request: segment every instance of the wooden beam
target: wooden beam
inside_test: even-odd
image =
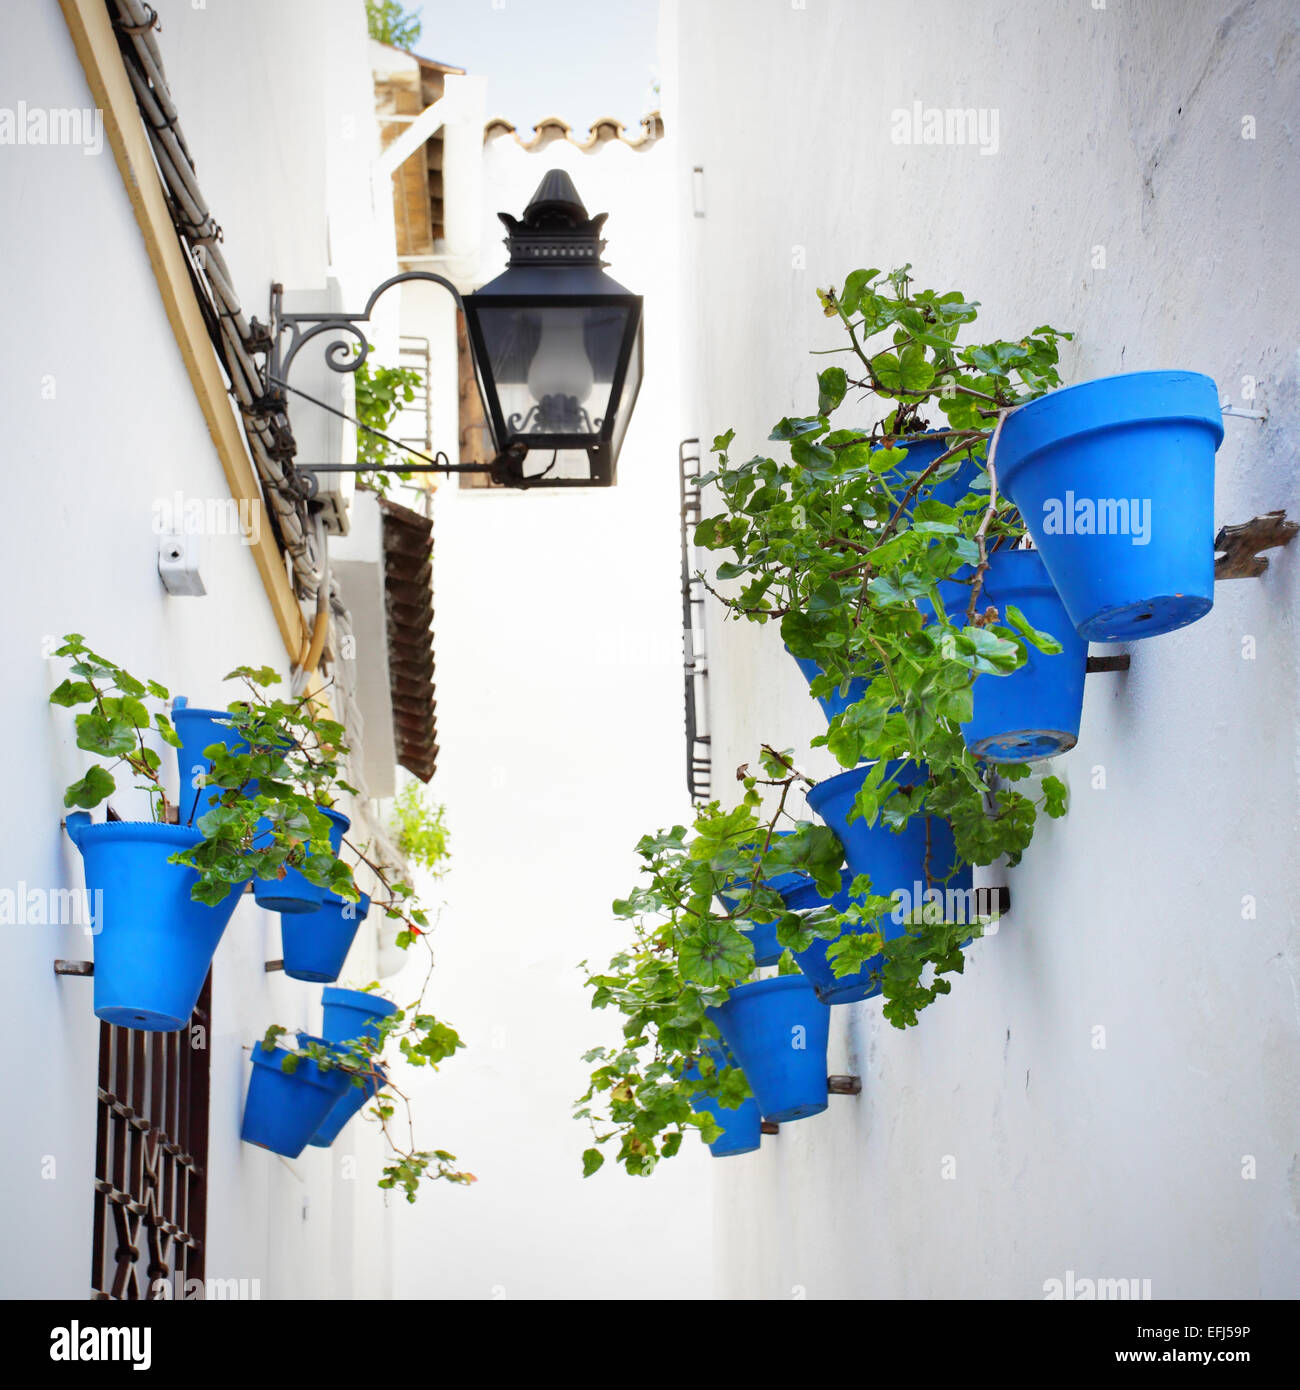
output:
[[[105,131],[144,240],[168,319],[234,499],[251,503],[266,515],[262,489],[240,427],[189,276],[187,262],[171,219],[163,189],[104,0],[60,0],[61,7],[96,106],[102,110]],[[251,551],[291,662],[299,660],[307,631],[270,525],[263,524]]]

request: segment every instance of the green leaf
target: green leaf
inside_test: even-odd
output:
[[[935,369],[927,359],[923,348],[913,343],[901,351],[898,360],[899,375],[898,380],[899,389],[905,392],[918,393],[926,391],[934,381]]]
[[[116,789],[115,780],[107,770],[97,765],[88,770],[85,776],[67,787],[64,798],[65,807],[78,807],[84,809],[90,809],[98,805]]]
[[[897,392],[901,387],[901,369],[898,357],[894,353],[885,351],[878,354],[871,360],[871,368],[882,390],[888,393]]]
[[[847,376],[845,370],[839,367],[830,367],[818,374],[819,395],[818,404],[818,416],[827,416],[841,404],[847,391]]]
[[[752,947],[746,936],[728,923],[711,921],[703,924],[696,933],[682,944],[679,955],[679,964],[684,979],[702,984],[713,985],[742,978],[752,966]]]
[[[1059,818],[1065,814],[1067,806],[1068,794],[1065,784],[1057,777],[1049,775],[1043,778],[1042,786],[1045,802],[1044,809],[1050,818]]]
[[[89,702],[94,699],[95,689],[91,682],[66,679],[49,695],[50,703],[66,707]]]
[[[770,434],[769,439],[781,441],[788,441],[800,438],[815,437],[825,432],[829,426],[823,418],[793,418],[787,417],[779,421]]]
[[[76,715],[77,747],[104,756],[121,756],[133,752],[137,745],[136,733],[132,726],[120,720],[107,718],[95,712],[86,712]]]
[[[1005,606],[1004,615],[1008,623],[1028,642],[1046,654],[1057,654],[1063,651],[1062,644],[1053,636],[1035,628],[1027,621],[1020,609],[1009,604]]]
[[[181,740],[170,720],[163,712],[156,712],[154,716],[156,727],[166,743],[175,748],[181,748]]]
[[[600,1169],[604,1162],[604,1155],[595,1147],[586,1149],[583,1153],[583,1177],[589,1177]],[[474,1161],[471,1155],[470,1162]]]
[[[864,293],[877,278],[880,272],[875,269],[858,269],[848,274],[839,298],[840,308],[846,316],[851,317],[858,311]]]

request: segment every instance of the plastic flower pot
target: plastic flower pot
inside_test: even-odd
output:
[[[326,1148],[330,1147],[345,1126],[387,1083],[386,1073],[380,1068],[380,1081],[372,1077],[364,1077],[364,1084],[358,1086],[350,1077],[345,1091],[337,1100],[309,1142],[310,1146]]]
[[[1032,626],[1057,638],[1064,650],[1049,656],[1028,643],[1026,663],[1008,675],[980,674],[974,682],[972,719],[961,726],[970,751],[993,762],[1020,762],[1049,757],[1072,749],[1078,741],[1089,643],[1078,635],[1037,551],[1000,549],[991,553],[977,606],[982,610],[990,604],[998,608],[1002,625],[1008,626],[1005,615],[1007,604],[1017,607]],[[963,627],[970,594],[968,585],[947,580],[938,586],[950,621]]]
[[[750,938],[756,966],[769,966],[778,963],[784,951],[777,939],[777,922],[759,923],[740,921],[736,926]],[[799,873],[788,873],[765,880],[766,885],[780,892],[797,887],[805,881],[806,876]],[[728,912],[735,911],[737,896],[723,889],[717,893],[718,900]],[[786,831],[776,831],[775,836],[782,836],[792,832]]]
[[[746,983],[732,990],[726,1002],[707,1011],[748,1081],[763,1117],[776,1122],[793,1121],[821,1112],[827,1108],[827,1051],[830,1011],[818,998],[811,981],[802,975],[787,975]]]
[[[822,1003],[828,1005],[847,1004],[873,997],[881,992],[884,960],[882,952],[870,958],[857,971],[845,976],[837,976],[827,954],[832,941],[815,938],[806,950],[792,953],[800,970],[811,980]],[[829,905],[842,912],[853,904],[849,888],[854,875],[846,869],[842,874],[842,890],[832,899],[823,898],[810,878],[800,888],[783,895],[788,907],[795,911],[806,911]],[[902,935],[905,929],[890,913],[873,924],[886,941]],[[873,930],[872,926],[864,926],[862,930]]]
[[[320,910],[308,913],[283,914],[281,918],[282,951],[285,974],[294,979],[318,983],[330,983],[338,978],[360,924],[369,911],[370,897],[362,892],[359,902],[353,903],[328,892]]]
[[[192,825],[214,805],[223,794],[223,789],[195,785],[198,779],[211,773],[211,761],[204,756],[206,748],[219,743],[236,753],[248,752],[248,745],[232,723],[230,711],[190,707],[185,696],[177,696],[173,703],[172,720],[182,743],[177,753],[179,775],[179,822],[184,825]],[[251,780],[245,788],[245,794],[251,797],[257,794],[257,780]],[[288,748],[288,741],[281,741],[280,746]]]
[[[368,1038],[377,1043],[381,1037],[376,1022],[397,1012],[397,1005],[372,993],[328,986],[322,992],[323,1015],[322,1032],[325,1039],[332,1044],[343,1044],[353,1041]]]
[[[300,1155],[347,1090],[352,1089],[348,1075],[335,1067],[325,1071],[311,1058],[299,1058],[293,1072],[284,1072],[281,1063],[291,1053],[279,1047],[267,1051],[260,1041],[252,1049],[252,1066],[241,1131],[242,1140],[293,1159]],[[325,1040],[299,1035],[300,1042],[311,1041],[323,1044]]]
[[[777,940],[777,922],[759,923],[739,921],[733,924],[750,939],[756,966],[766,966],[777,964],[782,954],[782,949]],[[727,912],[734,911],[737,900],[736,896],[720,891],[716,896]]]
[[[909,441],[905,436],[899,439],[890,447],[904,447],[908,450],[905,460],[882,476],[891,488],[900,495],[905,492],[913,477],[931,464],[950,447],[950,442],[942,436],[916,435]],[[920,487],[908,505],[909,513],[920,500],[935,500],[954,507],[971,491],[973,482],[980,474],[980,465],[974,460],[962,458],[956,473],[950,478],[936,482],[929,480]]]
[[[92,822],[86,812],[67,815],[66,830],[83,857],[86,887],[93,905],[94,1015],[113,1025],[146,1031],[175,1031],[187,1026],[218,945],[240,896],[233,890],[215,907],[192,900],[191,891],[199,879],[195,870],[167,862],[171,856],[200,843],[201,833],[192,828],[152,822]]]
[[[1020,510],[1072,621],[1083,639],[1110,642],[1152,637],[1188,625],[1212,609],[1214,582],[1214,456],[1224,432],[1215,381],[1193,372],[1153,371],[1107,377],[1052,392],[1006,416],[994,460],[1001,488]]]
[[[204,750],[215,744],[222,744],[235,752],[247,752],[247,744],[232,724],[229,711],[189,707],[186,696],[177,696],[173,704],[172,721],[182,742],[177,754],[179,774],[179,822],[184,825],[192,825],[215,804],[222,794],[222,788],[210,788],[196,783],[211,772],[211,761],[204,756]]]
[[[744,931],[754,952],[754,965],[776,965],[784,948],[776,938],[776,922],[736,922],[736,931]],[[803,874],[787,873],[766,880],[767,887],[774,888],[779,892],[784,885],[802,883]],[[729,913],[736,910],[737,896],[728,892],[718,892],[717,899]]]
[[[322,885],[313,884],[296,868],[286,867],[282,878],[253,878],[254,897],[260,907],[283,914],[317,913],[325,902],[327,889]],[[348,817],[327,807],[317,807],[330,821],[329,843],[335,856],[339,854],[343,836],[351,824]],[[269,834],[269,829],[261,831],[254,844]]]
[[[850,822],[847,816],[872,765],[865,765],[823,780],[807,792],[808,804],[827,826],[835,831],[844,848],[846,861],[854,875],[869,874],[874,895],[887,896],[901,890],[911,894],[916,883],[926,881],[926,821],[930,825],[930,867],[934,880],[946,880],[948,888],[968,888],[972,881],[970,866],[963,866],[953,878],[947,878],[958,858],[950,825],[940,817],[913,816],[904,830],[896,832],[877,820],[871,827],[861,816]],[[928,778],[928,768],[919,764],[901,765],[893,762],[887,770],[886,777],[908,785]]]
[[[868,683],[865,679],[857,678],[849,681],[847,694],[841,694],[838,686],[830,695],[817,697],[828,722],[849,707],[862,699],[865,694]],[[800,657],[790,653],[809,685],[819,676],[823,674],[823,669],[815,659]]]
[[[708,1113],[725,1132],[716,1140],[708,1145],[711,1155],[716,1158],[734,1156],[755,1151],[760,1148],[762,1119],[758,1105],[752,1096],[735,1109],[726,1108],[711,1096],[701,1094],[691,1099],[695,1113]],[[719,1069],[737,1065],[715,1044],[705,1043],[705,1050]],[[698,1080],[702,1077],[698,1066],[693,1065],[683,1073],[685,1079]]]
[[[870,828],[861,817],[849,822],[847,816],[862,783],[873,765],[868,764],[817,783],[807,794],[808,803],[826,824],[835,830],[844,848],[846,861],[854,874],[869,874],[874,895],[894,896],[906,915],[927,906],[926,894],[937,894],[942,898],[945,920],[969,921],[975,917],[972,867],[965,864],[954,870],[958,857],[950,824],[940,816],[929,817],[929,866],[934,885],[926,873],[926,816],[912,815],[905,829],[898,833],[878,821]],[[925,779],[929,771],[924,765],[891,763],[886,776],[894,776],[902,765],[905,769],[897,780],[904,784]],[[961,942],[963,948],[971,944],[972,937]]]

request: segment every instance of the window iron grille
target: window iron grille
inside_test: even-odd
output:
[[[101,1023],[100,1037],[91,1296],[96,1300],[182,1299],[204,1280],[208,1138],[211,978],[209,974],[187,1029],[171,1032],[142,1032]]]

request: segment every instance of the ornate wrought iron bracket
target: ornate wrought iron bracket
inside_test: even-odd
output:
[[[328,473],[487,473],[495,482],[521,488],[529,485],[520,468],[525,451],[522,446],[502,451],[487,463],[451,464],[441,450],[430,463],[428,456],[346,415],[335,407],[289,384],[289,375],[298,353],[314,339],[333,334],[324,351],[326,365],[339,374],[357,371],[369,358],[371,345],[364,328],[380,298],[399,283],[426,282],[440,286],[452,296],[458,312],[465,310],[461,294],[451,281],[432,272],[412,270],[390,277],[372,291],[362,312],[287,312],[282,308],[284,288],[279,282],[272,284],[266,338],[266,386],[268,396],[287,412],[286,391],[346,420],[413,457],[411,463],[366,465],[291,463],[296,474],[302,477],[309,500],[318,492],[317,475]]]
[[[361,325],[369,322],[372,311],[381,297],[397,284],[412,282],[430,282],[441,286],[451,294],[458,310],[463,312],[463,301],[456,286],[444,277],[427,271],[406,271],[398,274],[381,283],[371,294],[363,311],[357,314],[338,311],[323,313],[288,313],[282,309],[283,287],[279,282],[272,285],[270,301],[270,342],[268,365],[270,378],[287,379],[297,354],[309,341],[331,332],[351,337],[338,336],[325,347],[326,364],[337,373],[354,372],[368,359],[371,345]]]
[[[1246,523],[1222,527],[1215,539],[1214,546],[1216,553],[1215,580],[1259,577],[1268,569],[1269,559],[1257,552],[1288,545],[1300,530],[1300,524],[1287,520],[1285,510],[1277,510],[1254,518]]]

